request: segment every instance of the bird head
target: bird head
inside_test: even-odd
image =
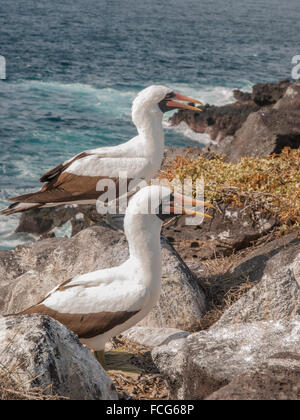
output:
[[[213,208],[211,204],[188,197],[176,192],[173,188],[167,187],[163,185],[153,185],[142,188],[130,199],[127,212],[132,215],[148,215],[150,214],[158,217],[163,222],[167,221],[175,216],[187,215],[188,216],[198,216],[210,218],[212,217],[208,215],[198,211],[199,207],[201,210],[205,206]]]
[[[204,104],[201,101],[185,96],[173,91],[169,88],[164,86],[158,86],[154,85],[148,87],[140,92],[135,99],[133,103],[133,111],[135,111],[143,109],[149,111],[152,109],[160,110],[163,113],[177,109],[181,108],[196,111],[201,111],[201,109],[194,107],[183,102],[194,103],[202,105]]]

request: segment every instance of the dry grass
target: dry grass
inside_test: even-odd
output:
[[[228,257],[221,256],[213,259],[202,261],[200,265],[201,271],[201,276],[197,271],[197,267],[190,267],[196,277],[201,277],[201,286],[204,288],[209,306],[208,312],[205,315],[199,322],[197,331],[206,330],[216,323],[228,309],[246,294],[248,293],[251,288],[255,286],[255,282],[250,282],[247,276],[242,276],[236,277],[231,274],[234,268],[239,265],[240,261],[249,253],[249,249],[245,249]],[[203,274],[203,265],[205,268],[205,274]],[[253,249],[257,249],[253,245]]]
[[[203,318],[199,322],[199,331],[208,329],[217,322],[227,310],[245,295],[249,292],[249,290],[255,286],[256,283],[250,282],[245,279],[245,282],[238,285],[230,287],[230,280],[226,283],[222,277],[222,282],[219,282],[207,284],[205,288],[207,293],[208,300],[210,303],[210,308]]]
[[[21,367],[17,365],[9,369],[5,367],[0,365],[0,400],[55,400],[66,399],[55,395],[52,395],[50,387],[43,389],[38,387],[29,389],[28,384],[22,380]]]
[[[127,339],[121,336],[112,341],[114,347],[113,351],[107,352],[105,356],[107,365],[106,367],[107,371],[115,385],[118,393],[121,400],[166,400],[170,397],[163,379],[156,367],[153,363],[151,355],[151,348],[126,340]]]
[[[219,202],[226,203],[252,211],[261,211],[277,216],[281,223],[279,232],[286,232],[291,226],[300,227],[300,149],[296,150],[285,148],[280,155],[274,155],[263,158],[250,157],[241,159],[237,164],[225,162],[225,158],[215,155],[213,159],[208,159],[201,153],[197,159],[178,156],[172,164],[161,177],[167,177],[170,182],[177,179],[182,181],[189,178],[195,181],[202,178],[205,182],[205,191],[206,199],[218,206]]]

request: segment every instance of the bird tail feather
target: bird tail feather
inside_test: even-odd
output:
[[[6,216],[11,215],[16,213],[20,213],[37,208],[39,208],[43,206],[43,204],[33,203],[22,203],[16,202],[1,211],[0,210],[0,215],[4,215]]]

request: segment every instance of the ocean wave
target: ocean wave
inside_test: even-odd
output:
[[[235,101],[233,95],[233,90],[238,89],[248,92],[251,91],[253,84],[249,81],[239,81],[236,85],[226,86],[203,86],[201,85],[192,87],[187,84],[177,84],[174,88],[190,97],[201,100],[205,104],[207,103],[211,105],[221,106]]]
[[[193,141],[197,142],[202,145],[206,145],[215,142],[213,142],[208,134],[205,134],[197,133],[190,128],[185,122],[181,122],[180,124],[176,126],[172,126],[168,121],[164,121],[163,124],[164,128],[168,130],[173,130],[178,133],[182,135],[186,138]]]
[[[80,106],[84,109],[94,110],[106,114],[122,116],[123,115],[129,115],[131,111],[131,104],[138,91],[130,88],[128,90],[111,88],[109,87],[99,88],[88,84],[76,83],[68,83],[37,81],[30,80],[13,84],[15,93],[19,92],[25,95],[29,94],[39,103],[52,109],[52,105],[56,104],[60,107],[64,106],[69,107]]]
[[[21,244],[25,244],[26,243],[35,241],[36,237],[34,235],[23,233],[14,233],[19,223],[19,217],[15,215],[12,215],[7,217],[3,216],[0,216],[0,250],[12,249]]]

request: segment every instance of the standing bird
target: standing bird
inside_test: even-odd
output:
[[[164,135],[162,123],[163,113],[179,108],[201,111],[198,109],[182,102],[191,102],[202,104],[201,102],[174,92],[163,86],[150,86],[139,93],[133,103],[132,110],[132,119],[137,128],[138,135],[126,143],[117,146],[100,148],[87,151],[81,153],[54,168],[41,177],[40,181],[45,184],[40,191],[16,197],[9,199],[13,204],[0,212],[4,216],[37,208],[52,207],[65,204],[94,204],[104,191],[97,191],[97,184],[104,179],[111,179],[117,183],[121,172],[127,174],[127,179],[144,179],[148,181],[154,177],[161,166],[164,150]]]
[[[44,314],[56,319],[78,335],[81,342],[96,351],[96,356],[100,362],[104,361],[104,348],[107,341],[133,326],[143,319],[150,311],[159,299],[161,288],[161,253],[160,234],[163,221],[173,217],[177,214],[200,215],[208,217],[190,208],[183,208],[189,203],[195,206],[212,205],[187,198],[173,191],[168,187],[156,185],[143,188],[130,199],[125,216],[125,233],[129,246],[130,255],[128,260],[118,267],[101,270],[81,275],[63,283],[51,292],[38,304],[17,315],[34,314]],[[152,215],[147,209],[155,209]]]

